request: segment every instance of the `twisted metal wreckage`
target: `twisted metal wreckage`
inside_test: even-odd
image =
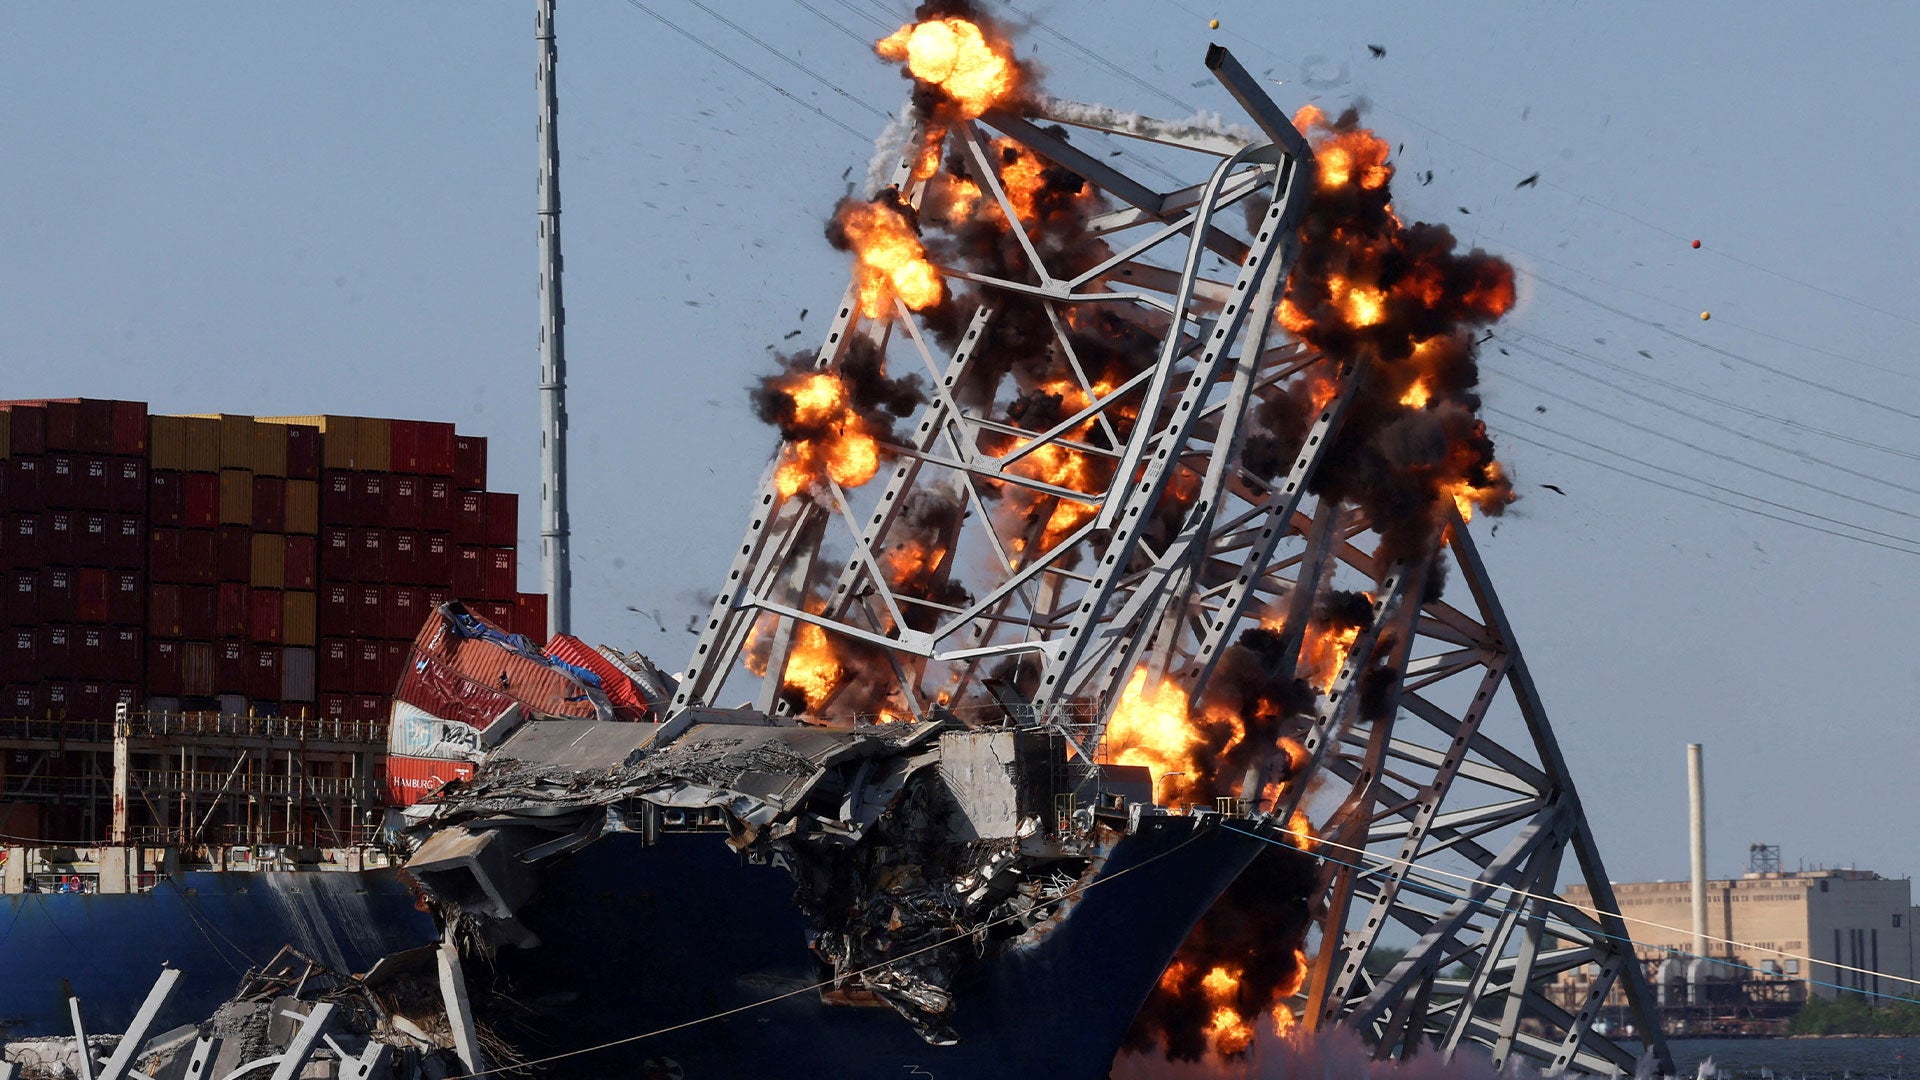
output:
[[[904,437],[868,419],[874,467],[863,476],[825,467],[795,483],[805,438],[841,438],[864,421],[848,410],[829,435],[792,435],[770,471],[689,663],[657,723],[533,719],[501,735],[472,781],[443,792],[414,825],[421,843],[409,867],[448,923],[447,939],[483,949],[539,947],[519,917],[546,868],[610,836],[711,829],[753,861],[786,866],[829,973],[824,992],[891,1005],[929,1043],[952,1043],[956,978],[992,953],[1025,949],[1071,920],[1123,838],[1162,822],[1314,851],[1319,875],[1309,900],[1322,934],[1300,994],[1280,1004],[1303,1027],[1351,1026],[1384,1058],[1476,1047],[1551,1071],[1631,1072],[1627,1049],[1593,1028],[1598,1006],[1616,985],[1657,1034],[1643,976],[1539,694],[1466,525],[1465,507],[1443,499],[1430,519],[1385,521],[1327,480],[1342,428],[1384,363],[1363,353],[1333,355],[1281,328],[1283,292],[1318,178],[1315,149],[1233,57],[1215,45],[1205,64],[1258,130],[1171,123],[1032,95],[972,114],[926,113],[901,140],[884,196],[931,235],[954,214],[952,176],[999,208],[998,264],[928,240],[944,293],[938,307],[874,301],[856,273],[823,344],[794,375],[857,381],[844,367],[889,357],[925,368],[925,397]],[[1120,719],[1145,693],[1185,718],[1209,709],[1209,687],[1257,628],[1269,673],[1309,691],[1209,784],[1124,752]],[[1083,183],[1071,252],[1038,225],[1008,178],[1022,154]],[[1067,130],[1152,145],[1157,161],[1202,164],[1201,179],[1163,192],[1070,139]],[[1068,376],[1050,406],[1009,419],[1009,392],[1032,394],[1007,358],[1009,318]],[[440,1031],[471,1071],[483,1066],[451,948],[442,947]],[[1260,407],[1287,396],[1308,403],[1303,423],[1275,464],[1252,467],[1247,449],[1262,433]],[[1305,655],[1331,595],[1366,597],[1323,679]],[[1568,1012],[1543,989],[1563,971],[1595,965],[1582,1008]],[[1417,940],[1385,975],[1361,963],[1390,924]],[[1120,379],[1096,369],[1101,341],[1123,339],[1149,360]],[[335,1049],[341,1076],[370,1076],[381,1054]],[[750,672],[760,673],[749,709],[714,708]],[[1588,887],[1597,909],[1559,899],[1563,876]],[[1451,554],[1460,605],[1440,598],[1443,555]],[[316,1044],[280,1050],[286,1077]],[[929,146],[949,154],[946,174],[926,169]],[[1070,484],[1043,467],[1077,461]]]

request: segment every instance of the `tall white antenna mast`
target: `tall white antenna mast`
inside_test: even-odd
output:
[[[566,430],[564,327],[557,129],[556,56],[554,29],[555,0],[537,0],[536,37],[538,46],[537,87],[540,109],[537,131],[541,154],[538,187],[541,396],[541,548],[543,587],[548,599],[548,634],[570,633],[570,530],[566,494]]]

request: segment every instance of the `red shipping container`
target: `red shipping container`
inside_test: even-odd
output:
[[[138,568],[146,566],[145,529],[140,518],[132,514],[113,515],[109,518],[108,555],[110,567],[126,569]]]
[[[486,491],[462,490],[454,495],[454,513],[453,536],[456,544],[479,545],[486,544],[488,533],[486,515],[488,507]]]
[[[77,412],[78,444],[76,449],[91,453],[112,453],[114,442],[114,402],[110,400],[78,398],[72,400]]]
[[[264,532],[282,532],[285,526],[285,480],[279,477],[257,476],[253,480],[252,509],[252,521],[254,529]]]
[[[69,511],[50,511],[43,516],[43,526],[45,533],[42,538],[43,552],[48,561],[67,561],[71,559],[77,540],[77,515]]]
[[[332,723],[343,723],[351,720],[351,696],[344,693],[329,693],[323,692],[318,695],[316,712],[317,718],[323,722]]]
[[[361,723],[378,723],[386,720],[389,707],[389,698],[380,694],[358,694],[351,699],[351,720]]]
[[[41,618],[48,621],[63,622],[72,621],[76,616],[76,588],[73,571],[65,568],[47,568],[40,571],[39,597]]]
[[[277,701],[281,691],[281,649],[277,646],[254,646],[249,651],[249,667],[246,694],[256,701]]]
[[[40,621],[39,586],[39,572],[31,570],[15,570],[8,573],[6,601],[1,621],[14,626],[34,626]]]
[[[320,489],[320,512],[322,524],[331,525],[357,525],[362,523],[359,513],[359,505],[354,474],[345,471],[329,470],[323,473]]]
[[[223,526],[218,531],[216,558],[217,568],[217,581],[252,582],[254,532],[243,526]]]
[[[425,481],[414,476],[395,476],[390,478],[389,486],[387,519],[391,528],[413,530],[421,527],[422,498]]]
[[[384,582],[388,580],[387,535],[383,530],[368,528],[354,530],[354,579],[363,582]]]
[[[140,684],[136,682],[130,683],[110,682],[108,686],[110,709],[124,704],[130,712],[139,711],[142,691]]]
[[[82,566],[103,567],[112,564],[110,549],[110,517],[105,514],[84,513],[79,515],[77,539],[73,557]]]
[[[180,651],[182,643],[174,639],[157,637],[149,641],[148,650],[146,684],[151,693],[161,695],[178,695],[184,692]]]
[[[149,563],[152,579],[157,582],[178,583],[184,579],[184,571],[182,546],[183,534],[182,530],[170,528],[158,528],[153,531],[149,545],[150,556]]]
[[[152,638],[178,638],[183,635],[182,610],[182,586],[174,584],[153,584],[149,590],[147,629]],[[178,690],[159,690],[158,693],[178,693]]]
[[[32,681],[40,678],[41,670],[38,657],[38,633],[34,628],[20,627],[9,630],[0,639],[0,644],[5,648],[4,663],[8,681]]]
[[[177,575],[181,581],[191,584],[213,584],[219,580],[219,555],[218,534],[212,530],[182,530],[178,536],[180,564],[177,569]]]
[[[217,589],[211,586],[188,585],[180,588],[180,623],[184,637],[196,640],[206,640],[214,637],[217,626]]]
[[[407,667],[409,653],[411,646],[411,641],[383,641],[382,685],[381,692],[390,695],[394,692]]]
[[[318,579],[316,561],[317,544],[315,536],[290,535],[286,539],[284,566],[285,585],[291,591],[315,591]]]
[[[143,461],[135,458],[117,458],[108,460],[108,508],[117,513],[128,514],[139,514],[146,505],[148,483],[146,466]]]
[[[421,467],[417,471],[424,475],[440,477],[452,477],[455,468],[456,440],[454,424],[422,421],[419,425]]]
[[[76,493],[75,509],[114,509],[113,463],[109,458],[92,455],[84,455],[76,458]]]
[[[423,540],[423,549],[419,561],[417,582],[451,592],[455,575],[455,559],[454,546],[449,536],[442,535],[426,535]]]
[[[487,582],[487,549],[474,546],[457,546],[454,550],[454,570],[451,583],[457,597],[462,600],[478,600],[485,597]]]
[[[318,589],[318,608],[317,617],[319,633],[324,636],[349,635],[354,634],[355,590],[352,586],[344,584],[328,584]]]
[[[36,457],[16,457],[6,462],[8,506],[16,512],[39,510],[48,505],[45,479],[46,473],[46,460]]]
[[[425,590],[417,587],[403,586],[394,586],[386,588],[385,637],[411,641],[419,633],[426,615],[425,604]]]
[[[439,587],[429,586],[425,591],[426,611],[423,615],[437,611],[446,604],[451,602],[455,599],[450,589],[443,586]]]
[[[48,508],[71,509],[76,505],[77,491],[77,462],[72,454],[49,454],[37,464],[40,504]]]
[[[353,566],[354,550],[352,530],[338,527],[322,528],[319,540],[320,547],[319,552],[321,577],[328,581],[349,581],[353,579]]]
[[[405,531],[393,531],[388,536],[388,580],[399,584],[416,584],[421,582],[422,540],[418,533]]]
[[[248,644],[241,639],[224,639],[214,644],[214,673],[215,693],[245,694],[248,680],[248,670],[250,651]]]
[[[317,652],[317,672],[319,689],[324,693],[329,691],[342,694],[351,693],[354,689],[354,668],[351,642],[343,638],[323,638]]]
[[[487,492],[485,509],[487,544],[500,547],[511,547],[517,544],[519,523],[518,514],[518,497],[514,493]]]
[[[71,717],[78,720],[97,721],[109,719],[111,711],[108,689],[103,681],[91,679],[75,684]]]
[[[277,644],[283,641],[284,609],[281,590],[255,589],[250,592],[250,638],[254,643]],[[277,689],[273,696],[277,699]]]
[[[67,719],[72,717],[72,710],[76,696],[74,688],[70,681],[49,681],[43,684],[43,699],[47,715],[56,719]]]
[[[147,452],[149,423],[146,404],[142,402],[111,401],[112,429],[111,452],[115,454],[141,456]]]
[[[354,588],[354,611],[352,617],[352,633],[358,636],[377,638],[384,634],[387,626],[385,614],[386,600],[384,587],[376,585],[361,585]]]
[[[517,552],[511,547],[487,549],[487,598],[511,603],[517,598]]]
[[[101,627],[93,626],[77,628],[72,637],[72,660],[73,674],[82,679],[104,679],[109,677],[108,631]]]
[[[321,455],[320,448],[320,433],[316,427],[301,425],[287,425],[287,459],[286,474],[288,479],[316,480],[320,478]]]
[[[382,688],[385,654],[384,643],[376,640],[357,640],[352,643],[352,660],[355,692],[365,694],[390,694],[393,688],[389,686]]]
[[[455,435],[453,477],[457,487],[476,490],[485,488],[487,468],[487,440],[483,437]]]
[[[116,570],[109,572],[109,587],[108,610],[109,622],[119,627],[138,627],[144,623],[143,601],[146,595],[141,573],[134,570]]]
[[[107,624],[110,620],[111,600],[110,576],[108,570],[97,568],[82,568],[74,572],[76,591],[75,601],[76,617],[79,622],[91,624]]]
[[[39,629],[36,650],[38,661],[47,677],[58,678],[72,675],[72,632],[66,626],[44,626]]]
[[[249,586],[243,583],[223,582],[217,586],[217,606],[216,635],[222,637],[244,638],[249,634],[252,615]]]
[[[515,605],[493,601],[488,601],[470,605],[474,611],[490,622],[494,623],[504,628],[510,625],[511,620],[515,613]]]
[[[71,401],[49,401],[40,402],[46,416],[46,450],[54,452],[74,452],[82,449],[79,431],[79,419],[78,410]]]
[[[358,515],[357,523],[369,527],[386,527],[389,521],[389,508],[387,503],[388,479],[383,473],[356,473],[354,481],[354,504]]]
[[[108,630],[107,648],[108,652],[106,677],[113,681],[138,683],[142,681],[142,632],[136,627],[116,627]]]
[[[420,422],[396,419],[389,422],[390,470],[397,473],[420,473]]]
[[[215,528],[218,524],[219,494],[219,474],[211,472],[178,472],[182,488],[182,525],[193,528]]]
[[[428,531],[447,532],[452,531],[454,519],[454,488],[449,480],[430,478],[423,482],[420,499],[420,528]]]
[[[167,470],[154,470],[148,477],[146,506],[150,522],[154,528],[166,527],[173,528],[183,526],[185,513],[183,473]]]
[[[37,686],[29,685],[21,685],[8,688],[2,701],[0,699],[0,711],[13,718],[37,718],[44,715],[42,694]]]
[[[37,406],[0,406],[10,411],[10,455],[38,455],[47,451],[47,430],[45,410]]]
[[[44,521],[40,514],[14,514],[8,521],[9,542],[7,553],[10,565],[19,568],[36,568],[44,564]]]

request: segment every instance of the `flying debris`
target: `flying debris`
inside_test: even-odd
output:
[[[1556,485],[1544,483],[1539,485],[1541,487],[1564,496],[1568,493]]]
[[[801,335],[803,331],[796,329],[783,335],[783,340],[790,340]]]
[[[1464,206],[1458,206],[1457,209],[1462,214],[1470,215],[1471,211]]]
[[[798,314],[798,318],[802,321],[807,317],[810,309],[803,307]]]
[[[1367,47],[1373,59],[1383,58],[1387,53],[1386,47],[1376,44],[1368,44]]]
[[[1433,182],[1435,173],[1431,170],[1426,170],[1421,175],[1421,185],[1425,186],[1429,185]]]
[[[1637,351],[1638,355],[1648,359],[1655,359],[1649,350],[1642,349]]]
[[[1547,412],[1547,408],[1543,405],[1537,405],[1533,408],[1537,414],[1543,414]]]
[[[1541,174],[1536,171],[1515,184],[1515,188],[1517,189],[1537,186]]]

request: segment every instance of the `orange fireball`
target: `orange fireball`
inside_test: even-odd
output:
[[[972,119],[1020,91],[1021,73],[1008,45],[990,40],[979,24],[964,18],[951,17],[911,24],[875,44],[876,53],[890,61],[905,61],[909,73],[918,81],[940,89],[954,104],[961,118]]]

